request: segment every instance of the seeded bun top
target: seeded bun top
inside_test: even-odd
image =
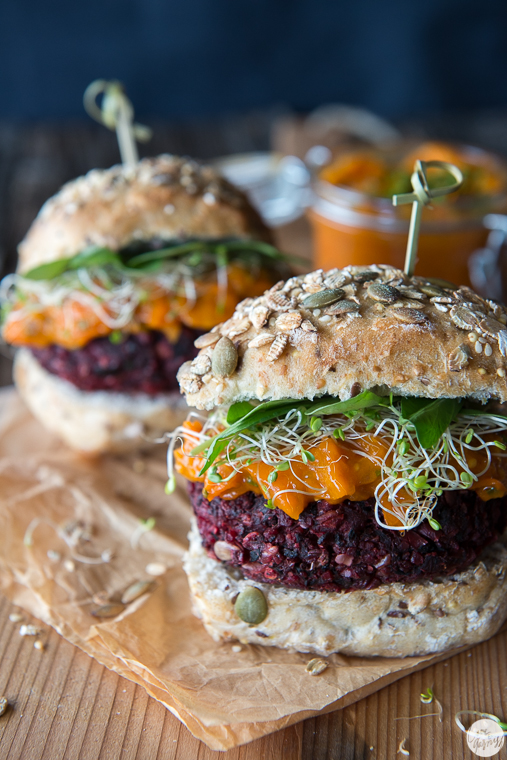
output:
[[[193,161],[169,155],[141,160],[133,170],[119,165],[106,170],[95,170],[64,185],[60,191],[46,202],[19,247],[19,271],[24,272],[43,263],[72,256],[90,246],[104,246],[117,250],[136,240],[148,241],[154,238],[165,240],[189,237],[221,238],[230,236],[251,238],[270,241],[270,233],[243,193],[230,184],[211,167],[201,165]]]
[[[196,359],[183,365],[177,375],[189,406],[210,410],[217,405],[252,399],[267,400],[312,398],[328,394],[344,400],[366,389],[430,398],[459,397],[507,400],[507,314],[504,308],[475,294],[470,288],[408,275],[387,265],[317,271],[278,283],[261,297],[240,302],[232,318],[197,340],[195,345],[202,349]]]

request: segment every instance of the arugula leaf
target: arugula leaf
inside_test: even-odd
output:
[[[227,416],[227,424],[231,425],[240,419],[253,410],[254,406],[250,402],[246,401],[243,401],[232,404],[228,411]]]
[[[423,448],[430,449],[437,444],[442,435],[453,420],[458,415],[463,403],[463,399],[428,399],[411,397],[401,399],[401,411],[404,418],[408,420],[414,425],[419,442]]]
[[[227,252],[238,252],[242,251],[249,252],[256,252],[276,260],[281,261],[300,263],[308,265],[309,261],[305,258],[294,254],[285,254],[280,251],[274,246],[263,241],[247,240],[234,240],[227,243]]]
[[[143,267],[147,264],[161,263],[165,260],[173,258],[196,251],[209,250],[206,241],[193,241],[185,243],[173,245],[168,247],[139,254],[129,259],[127,266],[130,268],[138,268]]]
[[[229,255],[239,257],[243,254],[261,255],[279,261],[294,261],[300,258],[281,253],[273,246],[262,241],[229,239],[217,240],[198,239],[183,242],[179,240],[168,243],[166,247],[137,254],[128,258],[126,253],[122,254],[106,247],[95,246],[80,252],[72,257],[46,263],[32,269],[24,275],[27,279],[38,280],[53,280],[68,271],[74,271],[78,269],[113,265],[126,272],[131,271],[156,272],[165,261],[193,254],[197,255],[208,254],[216,257],[218,266],[226,265]],[[195,263],[190,260],[186,262],[192,267]]]
[[[314,417],[365,410],[375,406],[385,406],[390,401],[370,391],[365,391],[355,397],[342,402],[328,396],[313,404],[308,400],[284,400],[270,401],[254,406],[249,402],[238,402],[230,407],[227,416],[227,428],[213,438],[202,442],[192,450],[191,455],[196,455],[207,449],[207,458],[199,475],[204,474],[236,435],[247,429],[287,414],[290,410],[297,409],[301,411],[308,417]],[[428,449],[433,447],[459,412],[464,402],[460,399],[440,399],[406,398],[396,398],[396,403],[400,403],[403,417],[414,425],[421,447]]]
[[[96,267],[108,264],[115,264],[121,267],[121,261],[118,254],[109,248],[91,247],[79,253],[72,257],[60,259],[40,265],[28,271],[23,277],[33,280],[48,280],[53,279],[61,275],[67,271],[74,271],[80,268]]]
[[[200,476],[205,473],[235,435],[251,427],[282,416],[292,409],[299,409],[307,415],[313,416],[359,410],[385,403],[385,399],[369,391],[366,391],[353,398],[342,402],[331,398],[322,400],[312,406],[308,399],[298,400],[280,400],[264,402],[254,407],[246,402],[239,402],[231,406],[227,418],[228,427],[209,442],[209,446],[200,444],[192,451],[192,455],[200,453],[204,448],[208,448],[208,455],[204,466],[201,471]]]
[[[431,399],[420,397],[398,397],[401,407],[402,414],[405,419],[410,419],[411,416],[435,401],[435,399]]]
[[[122,265],[118,253],[108,248],[93,247],[85,250],[72,257],[68,262],[68,270],[76,270],[80,268],[97,267],[103,266],[109,264],[113,264]]]
[[[67,258],[68,259],[61,259],[40,265],[30,270],[22,275],[24,278],[32,280],[48,280],[57,277],[65,272],[71,259]]]
[[[382,405],[386,403],[385,399],[370,391],[364,391],[354,397],[344,401],[337,401],[333,398],[327,398],[309,407],[306,411],[306,415],[313,416],[342,413],[352,411],[359,411],[374,406]]]
[[[213,438],[208,448],[208,453],[206,461],[203,467],[199,473],[199,476],[203,475],[209,468],[226,447],[230,440],[234,436],[230,435],[227,436],[223,433],[222,433]],[[198,453],[198,446],[197,448],[192,450],[191,455],[195,452]]]
[[[212,439],[209,445],[207,459],[199,475],[204,474],[227,445],[228,442],[237,434],[249,428],[276,418],[285,414],[289,411],[296,408],[302,407],[307,404],[307,401],[292,401],[270,401],[262,403],[255,407],[241,417],[234,423]]]

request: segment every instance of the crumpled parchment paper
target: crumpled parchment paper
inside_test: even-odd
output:
[[[87,459],[68,450],[32,418],[13,389],[0,391],[0,590],[12,601],[56,629],[64,637],[115,672],[139,684],[177,716],[193,734],[214,749],[230,749],[308,717],[349,705],[403,676],[449,656],[443,655],[402,659],[375,658],[369,659],[334,655],[328,658],[329,666],[320,676],[310,676],[304,668],[312,656],[259,646],[243,646],[235,652],[231,643],[215,644],[192,613],[186,578],[181,566],[191,512],[183,486],[168,498],[163,491],[166,479],[165,446],[158,446],[153,453],[136,456]],[[106,599],[116,602],[133,582],[154,579],[154,589],[132,602],[115,618],[98,618],[91,615]],[[154,562],[164,574],[154,577],[145,569]],[[146,519],[155,517],[155,528],[147,531]]]

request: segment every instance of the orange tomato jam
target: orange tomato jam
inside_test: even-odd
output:
[[[334,505],[346,499],[362,501],[372,497],[380,480],[380,469],[367,455],[374,456],[384,459],[388,450],[384,442],[372,435],[366,436],[354,445],[360,445],[366,457],[356,451],[345,441],[338,441],[333,438],[326,438],[308,450],[315,459],[306,463],[292,460],[290,469],[276,472],[276,480],[269,482],[275,468],[262,462],[253,462],[249,465],[245,465],[228,480],[233,468],[228,464],[220,464],[215,470],[223,479],[217,483],[210,479],[210,469],[203,476],[199,474],[206,460],[200,456],[191,456],[191,452],[198,442],[191,432],[199,432],[203,429],[200,421],[185,421],[184,426],[188,432],[181,447],[174,452],[176,470],[190,481],[203,483],[205,496],[209,501],[214,498],[233,499],[249,491],[262,495],[291,517],[296,520],[310,502],[322,499]],[[505,460],[493,454],[490,468],[470,487],[483,501],[503,497],[506,493],[507,474]],[[466,461],[472,472],[481,472],[485,467],[486,455],[474,452]],[[384,518],[387,524],[394,526],[402,525],[401,520],[391,513],[389,500],[382,498]],[[402,503],[404,496],[402,491],[397,497]],[[297,491],[312,491],[313,495]],[[404,498],[410,499],[408,492]]]
[[[145,289],[146,296],[135,310],[129,323],[121,329],[132,334],[147,329],[162,331],[173,344],[178,340],[182,324],[188,327],[207,331],[217,324],[230,318],[238,302],[247,297],[254,297],[260,295],[273,284],[273,279],[266,270],[250,272],[240,265],[232,263],[227,267],[227,286],[222,291],[217,282],[216,275],[194,283],[197,296],[193,300],[167,293],[153,280],[138,284]],[[28,295],[15,303],[5,320],[2,331],[4,340],[9,344],[42,347],[56,344],[70,350],[81,348],[94,338],[109,335],[115,329],[106,325],[90,304],[85,304],[70,295],[60,306],[44,306],[37,301],[35,296]],[[107,314],[107,304],[99,304]]]
[[[396,156],[371,149],[365,149],[343,154],[335,161],[321,171],[320,178],[332,184],[348,187],[371,196],[389,198],[395,193],[412,191],[410,180],[416,160],[428,161],[437,160],[453,164],[459,167],[464,175],[464,182],[459,192],[447,198],[442,213],[446,214],[446,206],[460,196],[492,196],[504,191],[506,184],[505,169],[491,156],[480,152],[470,153],[445,143],[435,142],[428,142],[420,145],[404,155]],[[449,184],[449,177],[439,169],[430,169],[429,181],[435,187],[441,182]]]

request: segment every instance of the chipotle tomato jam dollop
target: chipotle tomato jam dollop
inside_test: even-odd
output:
[[[297,520],[309,504],[320,498],[331,504],[337,504],[348,498],[355,503],[372,499],[380,479],[380,469],[370,457],[385,459],[390,464],[385,443],[373,435],[366,435],[356,443],[364,451],[363,455],[356,451],[346,442],[327,437],[308,449],[312,457],[311,461],[292,461],[290,469],[276,473],[276,480],[270,480],[274,467],[258,461],[243,464],[236,473],[228,463],[217,466],[216,471],[220,478],[214,478],[209,469],[204,475],[199,474],[205,464],[205,458],[190,454],[199,440],[191,435],[202,430],[202,425],[197,419],[183,423],[188,433],[184,438],[181,448],[174,451],[175,469],[188,480],[200,483],[206,498],[210,500],[219,497],[229,501],[250,492],[261,496],[292,518]],[[470,488],[484,501],[505,496],[507,492],[506,484],[505,459],[493,453],[489,468]],[[472,472],[481,472],[485,467],[485,454],[473,451],[467,461]],[[398,527],[403,524],[390,510],[388,494],[381,498],[386,524]],[[398,496],[400,502],[403,498],[402,491]],[[300,493],[307,487],[309,493]]]
[[[176,343],[185,326],[203,333],[231,317],[238,302],[248,296],[253,297],[260,295],[273,284],[273,275],[263,269],[254,272],[233,263],[227,266],[226,287],[219,286],[217,275],[193,282],[195,287],[190,295],[176,295],[168,292],[154,279],[137,283],[143,290],[144,296],[131,315],[130,320],[122,329],[129,334],[156,330],[164,333],[170,342]],[[44,347],[55,345],[71,350],[81,348],[93,339],[109,335],[116,330],[107,324],[89,299],[84,301],[79,290],[68,294],[60,304],[45,303],[36,293],[29,293],[19,297],[5,317],[2,326],[2,336],[7,343],[17,346]],[[107,302],[100,307],[107,313],[108,309]]]

